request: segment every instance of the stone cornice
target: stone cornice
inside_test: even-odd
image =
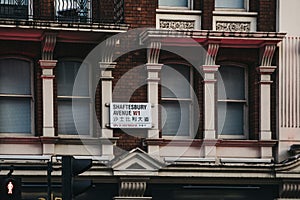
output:
[[[191,41],[188,40],[192,39],[198,42],[203,45],[214,43],[218,43],[222,47],[228,47],[251,48],[259,48],[267,44],[272,45],[276,44],[281,41],[285,37],[286,33],[274,32],[237,32],[215,31],[206,30],[182,31],[161,30],[153,29],[149,29],[140,34],[140,40],[142,43],[146,43],[150,40],[151,41],[160,41],[164,45],[184,45],[188,46],[191,45]]]

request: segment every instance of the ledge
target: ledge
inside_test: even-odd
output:
[[[153,41],[161,42],[164,46],[185,46],[189,47],[192,45],[196,45],[196,41],[201,45],[206,45],[210,43],[218,43],[221,47],[238,48],[260,48],[265,45],[268,44],[268,45],[273,44],[275,45],[281,41],[282,41],[286,34],[287,33],[275,32],[232,32],[222,31],[200,30],[190,30],[178,31],[158,29],[148,29],[141,33],[140,38],[141,43],[147,44],[148,42]]]
[[[157,139],[145,139],[145,143],[148,145],[155,145],[164,146],[168,145],[177,146],[185,146],[187,145],[195,147],[199,147],[204,144],[207,145],[214,145],[218,147],[273,147],[279,142],[276,140],[266,140],[262,141],[258,140],[227,140],[217,139],[213,140],[193,139],[177,139],[171,140],[173,139],[166,139],[161,138]]]
[[[241,16],[254,17],[258,15],[258,13],[256,12],[245,12],[233,11],[229,11],[220,10],[216,11],[213,11],[213,15],[216,16]]]
[[[128,30],[128,25],[124,24],[120,24],[100,23],[87,23],[65,22],[48,21],[38,20],[16,20],[4,19],[6,20],[1,20],[0,25],[0,27],[5,27],[10,28],[8,27],[25,28],[40,29],[55,30],[59,30],[80,31],[85,31],[104,32],[124,32]]]
[[[182,10],[176,9],[178,10],[168,9],[156,9],[156,13],[167,14],[173,13],[176,14],[194,15],[198,15],[202,14],[202,11],[198,10]]]
[[[86,137],[63,137],[57,136],[53,137],[37,136],[18,136],[14,135],[12,136],[0,136],[0,144],[51,144],[71,144],[75,145],[88,144],[94,145],[99,144],[115,144],[115,142],[119,139],[116,137],[110,138],[106,138]]]

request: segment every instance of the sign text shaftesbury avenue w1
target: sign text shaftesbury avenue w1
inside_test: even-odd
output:
[[[151,111],[151,104],[147,103],[111,103],[110,108],[110,127],[113,128],[151,128],[152,126]]]

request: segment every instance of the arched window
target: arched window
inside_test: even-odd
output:
[[[58,120],[58,134],[68,134],[70,135],[83,134],[90,135],[92,130],[91,123],[91,114],[90,81],[90,71],[88,65],[77,61],[59,61],[56,69],[57,91],[57,98]],[[81,74],[80,87],[77,87],[77,91],[73,91],[75,80],[79,70]],[[73,111],[81,113],[75,118],[77,127],[75,125]]]
[[[161,112],[162,136],[184,136],[186,137],[191,135],[193,124],[191,107],[192,103],[192,72],[191,68],[183,65],[172,65],[168,66],[166,65],[162,67],[161,76],[161,106],[162,104]]]
[[[228,65],[224,65],[219,68],[218,81],[218,102],[217,106],[218,116],[218,133],[219,137],[224,138],[233,138],[239,139],[246,138],[248,133],[248,129],[247,125],[248,120],[247,113],[247,72],[246,68],[238,66]]]
[[[32,72],[31,63],[25,60],[10,58],[5,59],[1,59],[0,62],[0,133],[12,133],[31,134],[33,131],[33,105],[32,82]]]

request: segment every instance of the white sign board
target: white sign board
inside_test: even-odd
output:
[[[110,106],[110,127],[113,128],[151,128],[152,126],[151,109],[151,104],[149,103],[111,103]]]

